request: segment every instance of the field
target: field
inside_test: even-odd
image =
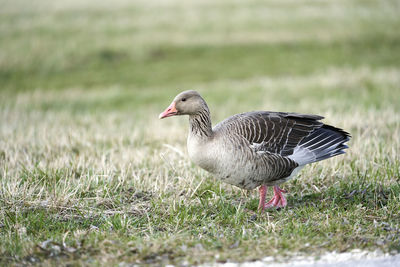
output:
[[[110,265],[128,266],[132,264],[162,265],[166,264],[187,265],[218,262],[244,262],[272,256],[278,261],[296,255],[318,255],[330,251],[344,252],[354,249],[400,253],[400,1],[325,0],[167,1],[54,1],[0,0],[0,265]],[[168,106],[176,94],[187,89],[198,90],[208,102],[214,124],[232,114],[253,110],[289,111],[324,115],[326,122],[349,131],[352,136],[347,154],[311,165],[303,169],[298,178],[282,185],[288,192],[288,208],[257,213],[258,191],[245,191],[222,183],[190,162],[186,153],[187,117],[158,120],[158,114]]]

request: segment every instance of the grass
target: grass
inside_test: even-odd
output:
[[[357,248],[395,253],[400,252],[400,103],[400,37],[396,30],[400,25],[398,1],[281,1],[219,2],[200,1],[182,2],[117,1],[113,4],[75,1],[62,2],[41,0],[34,3],[22,1],[1,1],[0,26],[0,265],[65,265],[172,264],[181,265],[231,261],[249,261],[273,255],[278,260],[300,253],[317,256],[328,251],[346,251]],[[209,174],[189,162],[186,151],[187,118],[176,118],[160,121],[156,118],[177,93],[185,89],[197,89],[207,99],[215,123],[232,114],[252,110],[292,111],[325,115],[325,122],[347,129],[353,137],[346,155],[308,166],[293,180],[283,185],[288,192],[288,208],[257,214],[257,191],[249,192],[221,183]]]

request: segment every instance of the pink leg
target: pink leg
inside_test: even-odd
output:
[[[274,208],[272,207],[278,208],[282,208],[286,206],[287,206],[287,201],[283,194],[281,193],[286,193],[286,191],[282,189],[277,186],[274,186],[274,195],[272,199],[269,202],[265,204],[265,208]]]
[[[259,211],[263,211],[265,208],[265,202],[267,187],[264,185],[263,185],[259,187],[259,191],[260,197],[258,209]]]

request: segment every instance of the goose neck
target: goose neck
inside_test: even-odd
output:
[[[212,127],[209,110],[206,108],[201,111],[193,115],[189,115],[190,129],[190,134],[196,136],[201,137],[208,138],[212,136]]]

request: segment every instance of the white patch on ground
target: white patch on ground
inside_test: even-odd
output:
[[[392,255],[378,251],[362,251],[357,249],[343,253],[331,252],[318,256],[294,256],[286,259],[271,257],[266,257],[263,259],[258,261],[239,263],[216,263],[203,265],[204,267],[208,266],[229,267],[261,267],[268,266],[268,267],[311,266],[316,267],[321,266],[327,266],[331,267],[336,266],[347,266],[352,267],[365,266],[369,267],[374,266],[385,267],[400,266],[400,254]]]

